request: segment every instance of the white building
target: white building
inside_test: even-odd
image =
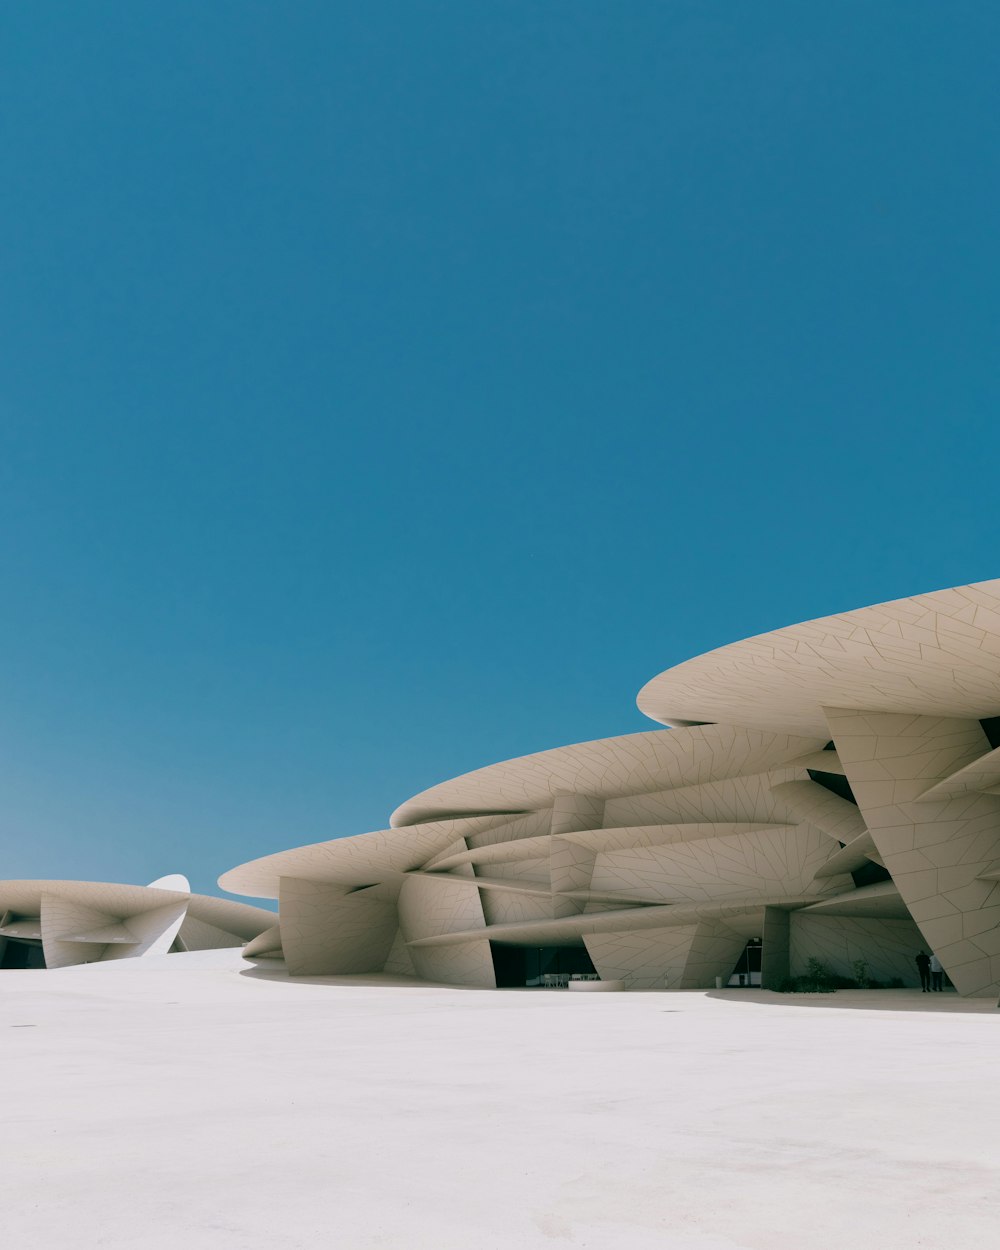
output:
[[[279,900],[279,922],[247,945],[251,957],[283,956],[292,975],[386,971],[474,986],[521,985],[588,973],[636,987],[696,988],[740,978],[772,987],[817,959],[839,976],[866,975],[878,981],[917,984],[916,952],[935,951],[959,993],[996,997],[1000,982],[1000,580],[859,609],[732,644],[665,671],[642,688],[638,706],[665,729],[568,746],[493,765],[425,790],[396,809],[388,829],[289,850],[231,869],[219,881],[229,891]]]
[[[187,879],[180,874],[161,878],[146,887],[126,884],[56,880],[0,880],[0,968],[57,967],[181,951],[236,947],[253,938],[274,922],[274,914],[262,908],[192,893]]]

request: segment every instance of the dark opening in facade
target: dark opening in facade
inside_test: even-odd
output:
[[[0,969],[41,969],[46,967],[43,950],[40,942],[26,941],[7,937],[0,958]]]
[[[565,985],[573,975],[598,976],[595,967],[584,945],[551,947],[519,946],[490,942],[497,988],[555,988]]]
[[[857,806],[857,801],[854,796],[847,778],[840,774],[821,771],[809,768],[807,772],[811,780],[822,786],[839,797],[848,801]]]
[[[761,986],[762,952],[762,938],[750,938],[741,954],[728,981],[728,986]]]

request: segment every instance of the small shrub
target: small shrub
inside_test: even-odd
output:
[[[816,958],[812,956],[807,962],[807,968],[805,978],[800,978],[808,984],[807,992],[832,992],[835,988],[833,977],[826,965]]]
[[[780,980],[773,988],[779,993],[831,993],[838,989],[864,989],[871,990],[904,988],[904,981],[896,976],[883,983],[872,976],[870,967],[865,959],[860,958],[852,962],[853,977],[846,977],[832,971],[820,960],[814,957],[808,960],[805,974],[789,976]]]
[[[831,993],[835,991],[838,980],[841,985],[853,985],[853,982],[845,982],[843,978],[835,978],[821,961],[812,957],[807,963],[806,974],[784,978],[776,986],[777,992],[788,993]]]

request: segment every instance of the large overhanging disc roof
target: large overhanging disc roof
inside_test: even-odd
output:
[[[982,719],[1000,714],[1000,579],[910,597],[814,620],[734,643],[685,662],[653,678],[638,694],[638,706],[648,717],[668,725],[714,722],[807,735],[826,734],[823,706]]]
[[[771,734],[745,735],[723,725],[711,725],[683,734],[660,730],[577,743],[493,764],[431,787],[403,803],[390,817],[393,828],[461,814],[529,811],[551,806],[557,794],[578,794],[607,798],[695,784],[725,775],[762,771],[824,744],[826,729],[804,741],[781,732],[776,740]]]
[[[191,894],[187,916],[249,940],[257,936],[262,930],[275,922],[275,913],[267,909],[226,899],[198,894]]]
[[[0,880],[0,918],[6,911],[38,915],[43,895],[56,895],[77,904],[123,917],[136,916],[153,909],[186,902],[188,916],[247,939],[254,937],[273,920],[273,912],[234,900],[190,893],[188,880],[180,873],[157,879],[148,886],[73,880]]]
[[[488,816],[426,822],[418,829],[387,829],[300,846],[259,858],[229,870],[218,879],[221,889],[259,898],[278,898],[281,877],[304,877],[314,881],[357,887],[375,884],[410,871],[467,835],[483,831],[503,821]]]
[[[137,915],[158,905],[165,906],[186,901],[189,897],[187,890],[165,888],[157,886],[147,887],[130,884],[94,882],[73,880],[6,880],[0,881],[0,911],[8,910],[38,914],[43,894],[56,894],[79,904],[125,917]]]

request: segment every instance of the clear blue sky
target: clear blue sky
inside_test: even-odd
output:
[[[657,671],[718,644],[816,615],[1000,574],[998,452],[1000,7],[991,2],[729,3],[212,2],[49,2],[0,8],[0,875],[142,880],[182,870],[203,890],[232,864],[295,844],[382,827],[392,807],[424,786],[495,760],[572,741],[651,728],[633,705],[637,689]]]

